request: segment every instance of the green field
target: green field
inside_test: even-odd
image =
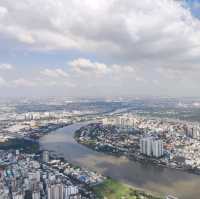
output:
[[[153,196],[143,191],[134,189],[128,186],[117,181],[111,179],[107,179],[105,182],[93,188],[93,190],[96,194],[99,199],[161,199],[163,198]]]

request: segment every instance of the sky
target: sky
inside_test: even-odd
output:
[[[200,0],[145,0],[141,1],[125,0],[37,0],[22,0],[18,1],[8,0],[0,0],[0,97],[41,97],[45,96],[88,97],[131,97],[146,96],[187,97],[200,96]]]

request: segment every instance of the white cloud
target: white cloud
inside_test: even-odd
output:
[[[134,67],[127,65],[119,65],[115,64],[110,66],[110,69],[113,73],[117,73],[115,74],[120,75],[124,73],[129,74],[134,74],[135,72],[135,71]]]
[[[77,84],[88,87],[89,88],[93,88],[97,87],[105,90],[106,89],[110,89],[113,87],[115,87],[127,84],[128,85],[123,88],[124,90],[128,89],[128,90],[132,88],[134,84],[138,84],[145,83],[144,78],[143,78],[138,70],[136,70],[134,66],[130,65],[108,64],[100,62],[90,60],[90,59],[83,58],[79,58],[69,62],[68,65],[72,67],[69,69],[70,79]]]
[[[68,65],[72,66],[74,71],[81,73],[88,73],[93,72],[97,74],[104,74],[108,72],[109,72],[109,70],[107,66],[108,65],[106,65],[102,63],[96,62],[92,62],[91,60],[83,58],[79,58],[74,60],[68,63],[70,64]]]
[[[115,91],[146,92],[153,93],[154,90],[146,83],[156,84],[155,79],[159,82],[160,89],[170,87],[169,90],[176,94],[174,87],[177,79],[181,81],[180,87],[177,86],[177,90],[184,90],[183,92],[190,92],[189,88],[194,87],[192,92],[196,93],[194,85],[199,85],[200,65],[200,21],[191,14],[190,10],[181,5],[182,1],[166,0],[145,0],[141,1],[125,0],[91,0],[59,0],[55,1],[51,0],[22,0],[18,1],[8,0],[0,0],[0,36],[1,48],[9,46],[7,51],[18,50],[33,52],[30,50],[40,50],[36,53],[44,53],[48,50],[53,50],[55,53],[45,53],[46,57],[57,54],[70,51],[70,56],[80,56],[80,58],[73,60],[68,63],[70,68],[45,68],[39,72],[41,79],[40,83],[45,80],[44,86],[49,85],[55,86],[70,85],[80,85],[80,90],[76,89],[78,94],[82,89],[86,94],[97,90],[84,90],[87,85],[92,85],[93,88],[98,88],[104,92],[108,88],[117,90]],[[24,78],[15,80],[15,84],[22,85],[35,85],[37,81],[28,79],[23,72]],[[0,70],[9,69],[9,67],[0,65]],[[81,58],[89,55],[92,59]],[[17,78],[17,75],[12,74],[12,78]],[[10,79],[6,73],[5,79]],[[146,84],[142,88],[142,83]],[[188,91],[185,90],[187,84]],[[50,62],[51,59],[45,61]]]
[[[4,63],[0,64],[0,70],[9,70],[13,69],[13,66],[11,64],[7,64]]]
[[[37,85],[36,82],[26,79],[22,78],[18,78],[20,79],[13,80],[10,84],[12,85],[10,86],[19,87],[35,87]]]
[[[144,79],[139,71],[135,69],[135,67],[131,65],[108,64],[100,62],[94,61],[89,60],[91,59],[79,58],[74,60],[73,60],[68,63],[71,67],[69,70],[70,77],[72,82],[75,82],[76,85],[80,85],[78,90],[82,89],[86,89],[83,87],[91,88],[95,89],[93,90],[95,91],[87,91],[90,92],[94,92],[99,89],[100,92],[100,93],[105,91],[106,90],[110,91],[114,88],[115,90],[118,86],[118,92],[121,92],[120,88],[124,91],[130,90],[128,91],[130,91],[138,84],[143,84],[145,83]]]
[[[6,8],[5,7],[1,7],[0,5],[0,19],[4,17],[5,17],[5,16],[8,12]]]
[[[61,78],[65,77],[64,78],[68,77],[68,74],[63,70],[59,68],[53,69],[49,69],[47,68],[43,70],[40,72],[43,76],[44,75],[48,77],[56,78],[63,77]]]
[[[31,48],[42,49],[75,49],[83,51],[87,51],[106,56],[110,59],[116,59],[121,62],[126,63],[139,64],[143,66],[156,66],[166,67],[164,63],[168,63],[168,67],[189,67],[192,65],[199,68],[200,40],[200,24],[198,20],[192,17],[191,13],[182,6],[180,2],[171,0],[145,0],[141,1],[119,0],[101,0],[101,3],[97,0],[90,1],[76,0],[71,0],[67,1],[63,0],[54,1],[50,0],[33,0],[35,1],[21,0],[20,2],[9,0],[2,0],[0,4],[5,19],[1,21],[0,30],[1,34],[4,34],[27,44],[31,44]]]
[[[99,75],[101,74],[102,75],[110,74],[115,75],[122,75],[123,73],[127,73],[131,74],[135,73],[135,71],[134,67],[127,65],[121,65],[113,64],[109,65],[104,63],[96,62],[94,62],[89,59],[82,58],[78,58],[78,59],[73,60],[68,63],[72,68],[72,70],[78,73],[88,74],[88,73],[92,74],[91,73]]]
[[[3,86],[7,85],[7,83],[5,79],[1,77],[0,78],[0,87]]]

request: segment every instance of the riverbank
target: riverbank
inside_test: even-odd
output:
[[[39,151],[39,142],[37,140],[33,140],[21,138],[12,138],[14,139],[9,139],[8,141],[1,143],[0,144],[0,150],[11,150],[9,149],[20,150],[25,151],[27,153],[38,153]]]
[[[142,164],[137,161],[131,161],[126,158],[122,157],[117,157],[98,152],[82,145],[76,142],[74,138],[74,132],[84,126],[88,123],[82,122],[84,123],[77,123],[57,130],[53,132],[46,135],[40,139],[40,143],[41,149],[46,150],[52,151],[62,157],[63,157],[74,165],[77,165],[82,168],[87,168],[88,170],[95,171],[105,176],[109,176],[116,180],[127,184],[140,190],[141,189],[148,192],[152,193],[156,195],[157,193],[162,196],[169,195],[173,195],[181,199],[199,199],[200,191],[197,186],[200,182],[199,176],[186,172],[179,171],[179,170],[153,166],[150,164]]]
[[[133,141],[133,143],[128,145],[123,144],[122,141],[125,137],[127,135],[121,134],[123,135],[117,133],[116,129],[113,129],[113,136],[114,138],[109,140],[110,137],[108,133],[112,131],[112,129],[108,128],[108,129],[101,127],[100,124],[97,124],[93,123],[95,124],[90,124],[77,130],[75,133],[74,138],[75,139],[77,143],[84,145],[84,146],[96,151],[99,152],[117,157],[125,156],[127,158],[132,161],[136,161],[142,164],[149,164],[158,167],[178,170],[197,175],[200,175],[200,170],[196,167],[192,167],[185,164],[175,159],[171,160],[167,159],[163,156],[159,158],[156,158],[144,155],[140,153],[138,139],[137,141]],[[126,138],[128,141],[128,136]],[[118,137],[122,137],[121,139]],[[117,140],[113,139],[116,138]]]
[[[114,179],[109,177],[105,177],[101,176],[105,179],[102,180],[102,182],[94,183],[90,185],[86,184],[86,187],[95,195],[95,199],[123,199],[121,198],[128,199],[164,199],[164,197],[157,197],[155,193],[155,195],[150,193],[151,192],[144,190],[139,189],[141,188],[136,188],[132,186],[126,184]],[[84,167],[80,167],[74,164],[68,163],[68,165],[78,171],[83,170],[84,170]],[[63,157],[55,157],[58,158],[64,166],[64,164],[68,160],[61,158]],[[95,173],[92,169],[91,172],[91,173]],[[81,182],[78,180],[74,179],[78,182]],[[76,174],[75,176],[77,176],[77,171]]]
[[[139,190],[124,184],[110,178],[108,178],[101,184],[92,188],[92,189],[99,199],[106,199],[104,198],[111,199],[120,199],[124,198],[129,199],[163,199],[163,198],[155,196],[152,195],[141,190]]]
[[[78,143],[86,147],[95,151],[103,153],[107,155],[111,155],[117,157],[125,157],[131,161],[136,161],[142,164],[146,165],[148,164],[157,167],[170,169],[174,170],[181,171],[197,175],[200,175],[200,170],[196,169],[193,169],[181,167],[176,167],[165,164],[163,164],[155,160],[153,160],[147,157],[140,158],[133,154],[129,155],[122,153],[117,153],[109,151],[103,150],[97,150],[97,147],[94,141],[93,140],[89,141],[81,141],[76,138],[75,139],[77,142]]]

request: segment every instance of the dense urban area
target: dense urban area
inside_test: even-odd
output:
[[[198,173],[200,168],[200,158],[199,154],[200,136],[200,128],[198,123],[193,121],[188,122],[172,118],[168,119],[159,118],[154,116],[145,116],[140,114],[145,103],[140,102],[141,105],[139,114],[138,101],[130,102],[114,102],[110,101],[106,102],[86,101],[76,102],[66,101],[62,102],[51,99],[41,103],[26,100],[17,102],[9,101],[2,101],[0,107],[0,199],[63,199],[110,198],[157,199],[159,198],[140,190],[128,187],[118,182],[98,173],[72,164],[63,158],[45,150],[40,150],[38,139],[47,134],[65,126],[84,121],[90,121],[89,124],[79,129],[75,134],[75,139],[82,144],[92,147],[95,150],[119,156],[126,156],[133,160],[137,160],[144,163],[149,162],[157,165],[183,169],[193,172]],[[167,198],[176,198],[172,196],[164,196]]]
[[[82,104],[78,103],[66,102],[70,107],[64,107],[60,104],[52,105],[42,104],[36,105],[32,102],[26,101],[22,104],[2,102],[0,108],[0,183],[0,199],[69,199],[111,198],[156,199],[160,199],[140,190],[131,188],[121,183],[104,176],[98,173],[72,164],[63,158],[45,150],[40,150],[38,139],[47,134],[65,126],[84,121],[109,121],[105,117],[111,114],[115,115],[115,109],[111,104],[108,109],[104,107],[105,105],[93,103],[92,107],[88,107],[89,103],[85,102]],[[52,110],[52,107],[56,107],[56,110]],[[113,134],[111,132],[108,136]],[[165,196],[169,198],[172,196]]]

